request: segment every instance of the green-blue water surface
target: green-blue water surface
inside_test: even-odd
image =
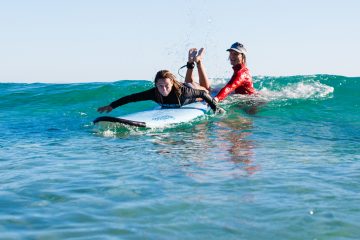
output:
[[[360,235],[360,78],[324,75],[283,77],[255,77],[255,87],[260,91],[257,97],[232,96],[221,104],[228,112],[223,116],[208,115],[192,122],[164,129],[143,130],[134,128],[101,130],[92,125],[92,120],[99,116],[96,109],[124,95],[148,89],[152,86],[152,82],[136,80],[107,83],[48,84],[28,84],[0,83],[0,239],[357,239]],[[153,102],[130,103],[113,111],[111,116],[154,108]]]

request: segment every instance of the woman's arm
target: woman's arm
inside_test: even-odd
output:
[[[216,101],[221,101],[224,99],[232,92],[242,84],[243,80],[241,77],[241,74],[234,74],[230,80],[219,92],[215,97]]]
[[[210,96],[205,90],[200,90],[191,88],[187,88],[186,95],[184,95],[188,98],[200,98],[204,100],[211,108],[215,113],[221,113],[225,112],[222,108],[218,106],[217,101]]]
[[[141,92],[125,96],[113,102],[106,106],[100,107],[97,111],[101,113],[105,111],[106,113],[110,112],[114,109],[120,106],[124,105],[128,103],[140,101],[153,100],[155,101],[155,88],[154,88]]]

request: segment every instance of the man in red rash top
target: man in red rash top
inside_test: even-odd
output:
[[[229,53],[229,59],[232,66],[233,66],[234,72],[229,82],[220,91],[214,99],[217,101],[221,101],[227,97],[231,92],[235,91],[236,94],[245,94],[250,95],[256,92],[253,86],[252,78],[246,65],[246,50],[242,44],[238,42],[236,42],[228,49]]]

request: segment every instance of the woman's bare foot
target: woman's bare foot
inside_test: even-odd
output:
[[[200,63],[203,59],[205,53],[205,49],[203,48],[201,48],[198,52],[196,58],[195,56],[195,61],[196,63]]]
[[[189,63],[193,63],[194,62],[197,55],[197,49],[195,48],[191,48],[190,50],[189,48],[188,61]]]

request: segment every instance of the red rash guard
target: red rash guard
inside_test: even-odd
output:
[[[250,95],[254,93],[255,93],[255,88],[254,90],[253,85],[252,78],[246,65],[243,65],[243,67],[239,64],[235,66],[233,66],[234,72],[234,73],[230,80],[226,85],[226,86],[222,88],[216,97],[219,101],[221,101],[227,97],[231,92],[235,91],[236,94],[246,94]]]

